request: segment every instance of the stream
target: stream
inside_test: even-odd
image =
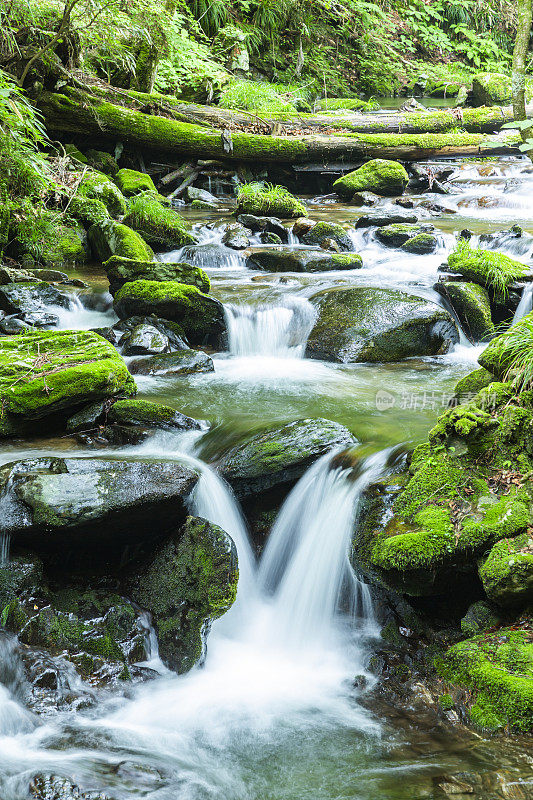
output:
[[[240,572],[238,598],[230,611],[212,626],[205,664],[180,677],[168,671],[158,659],[156,638],[151,634],[149,660],[156,678],[118,693],[90,689],[95,701],[86,708],[37,718],[25,708],[16,658],[8,642],[1,641],[3,672],[0,688],[0,800],[25,798],[29,778],[39,770],[69,777],[85,791],[102,791],[115,800],[407,800],[440,797],[435,788],[440,776],[461,772],[505,774],[511,797],[527,797],[520,791],[533,790],[530,765],[519,737],[511,742],[451,731],[378,704],[361,703],[361,688],[375,685],[368,662],[380,639],[369,590],[352,574],[347,555],[362,491],[385,472],[396,445],[419,443],[450,401],[455,383],[474,368],[482,346],[472,346],[464,336],[449,354],[386,364],[334,364],[304,358],[305,345],[316,316],[308,297],[326,287],[348,285],[395,287],[441,302],[432,288],[460,230],[472,230],[473,240],[529,264],[533,250],[533,168],[528,160],[506,158],[452,163],[451,194],[412,196],[422,217],[437,227],[440,248],[432,255],[414,255],[382,246],[367,228],[351,233],[364,265],[361,270],[304,274],[272,274],[246,269],[241,254],[222,245],[218,225],[230,219],[231,206],[221,213],[182,211],[197,228],[201,244],[161,256],[168,261],[187,260],[204,268],[212,280],[212,293],[225,304],[229,335],[229,351],[213,355],[215,371],[182,377],[136,377],[140,396],[170,405],[192,417],[218,423],[217,445],[262,423],[284,423],[307,417],[323,417],[346,425],[364,447],[366,458],[356,474],[327,453],[307,471],[285,500],[258,563],[239,506],[222,480],[203,461],[196,434],[161,433],[143,444],[115,451],[120,454],[173,458],[193,466],[200,474],[193,511],[220,525],[233,537],[238,551]],[[87,456],[72,439],[43,439],[4,445],[0,462],[49,453]],[[114,323],[114,312],[76,308],[58,311],[61,328],[94,328]],[[363,211],[351,206],[306,198],[310,217],[353,223]],[[95,268],[71,273],[88,282],[96,293],[107,291],[106,277]],[[531,310],[533,295],[525,290],[516,318]],[[523,226],[524,236],[494,235],[516,224]],[[390,200],[382,200],[381,208],[395,208]],[[438,214],[428,209],[432,203],[442,207]]]

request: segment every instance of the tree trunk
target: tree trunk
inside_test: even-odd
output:
[[[515,152],[515,144],[509,144],[509,134],[499,141],[479,134],[456,133],[414,135],[410,134],[376,134],[271,136],[231,130],[232,148],[229,152],[224,142],[227,131],[193,124],[144,113],[96,99],[82,92],[70,90],[67,95],[44,93],[38,103],[49,132],[79,134],[99,139],[117,140],[155,152],[165,152],[181,160],[185,158],[284,163],[288,164],[307,163],[355,162],[371,158],[381,158],[411,161],[439,156],[465,156],[486,155]]]
[[[526,61],[529,45],[531,31],[533,8],[533,0],[517,0],[518,8],[518,20],[517,35],[514,49],[512,67],[512,80],[513,110],[515,120],[526,120],[525,83]]]

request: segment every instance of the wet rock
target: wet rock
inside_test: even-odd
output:
[[[481,561],[479,567],[479,575],[488,598],[498,605],[507,608],[525,607],[533,598],[533,537],[529,533],[525,533],[520,536],[499,542],[494,545],[486,558]]]
[[[342,251],[353,251],[355,246],[347,230],[341,225],[335,223],[321,221],[316,224],[300,238],[304,244],[322,246],[325,240],[329,240],[335,242]]]
[[[501,616],[488,602],[480,600],[474,603],[469,607],[465,615],[461,620],[460,624],[461,630],[466,636],[473,636],[500,625],[502,620]]]
[[[349,200],[357,193],[364,191],[370,191],[381,196],[393,196],[402,194],[408,183],[409,177],[404,167],[399,162],[381,159],[374,159],[369,161],[361,167],[337,180],[333,185],[333,189],[344,199]]]
[[[118,343],[120,347],[126,342],[133,331],[140,326],[146,326],[155,328],[160,334],[168,340],[170,350],[173,351],[188,349],[188,344],[183,330],[180,325],[171,321],[159,318],[154,315],[148,316],[143,316],[135,315],[120,321],[113,326],[111,330],[115,340],[113,343]]]
[[[348,269],[357,269],[363,266],[361,256],[355,253],[330,253],[299,249],[278,249],[254,249],[247,258],[246,263],[247,268],[276,272],[319,272]]]
[[[29,791],[30,797],[34,800],[113,800],[109,795],[98,792],[82,793],[78,787],[68,779],[51,774],[40,773],[31,780],[29,787]]]
[[[433,253],[436,249],[438,245],[437,237],[429,233],[419,233],[405,242],[401,247],[401,249],[407,252],[419,255],[423,255]]]
[[[166,353],[132,361],[129,365],[130,372],[134,375],[162,376],[183,375],[195,373],[215,371],[212,359],[205,352],[189,349],[185,349],[175,353]]]
[[[107,415],[109,408],[109,403],[98,401],[98,402],[87,405],[67,420],[66,427],[67,432],[73,433],[88,430],[93,428]]]
[[[186,672],[202,659],[205,651],[205,641],[211,622],[225,613],[232,605],[236,597],[238,577],[237,553],[233,541],[221,528],[201,518],[189,517],[177,535],[163,545],[148,566],[136,572],[129,582],[129,591],[134,601],[151,613],[158,635],[160,657],[168,667],[180,673]]]
[[[0,286],[0,309],[11,315],[15,315],[24,322],[35,327],[49,327],[58,324],[59,320],[56,314],[52,313],[50,306],[57,306],[63,308],[70,308],[70,298],[46,283],[23,284],[15,283]]]
[[[269,233],[277,235],[283,243],[288,243],[289,231],[277,217],[267,217],[255,216],[251,214],[240,214],[237,218],[237,222],[254,232]]]
[[[226,328],[223,306],[219,301],[203,293],[194,286],[186,285],[172,281],[161,282],[138,280],[131,283],[126,283],[115,295],[114,310],[121,319],[136,315],[155,315],[179,324],[191,342],[195,344],[207,343],[218,344],[220,335],[224,333]]]
[[[126,545],[132,554],[139,544],[153,541],[171,533],[184,518],[186,504],[197,481],[196,474],[173,461],[133,461],[98,458],[42,458],[17,461],[6,465],[0,469],[0,486],[3,493],[3,532],[10,534],[14,546],[27,547],[47,556],[60,555],[64,567],[70,558],[83,553],[86,559],[85,568],[103,559],[108,560],[119,557]]]
[[[167,429],[192,430],[200,430],[203,426],[197,421],[168,406],[141,400],[134,399],[115,402],[108,413],[108,422],[125,425],[146,426]]]
[[[175,281],[179,283],[195,286],[204,293],[208,293],[210,288],[210,282],[206,273],[198,267],[189,264],[159,261],[139,261],[114,255],[108,260],[103,265],[110,283],[110,294],[115,294],[125,283],[137,280],[162,281]]]
[[[351,446],[357,442],[350,432],[344,427],[334,422],[321,418],[313,420],[301,420],[279,427],[273,427],[254,435],[227,453],[218,464],[219,471],[230,484],[239,498],[255,495],[273,488],[294,483],[299,479],[311,463],[334,447]]]
[[[239,223],[227,224],[221,241],[225,246],[238,250],[243,250],[249,246],[250,242],[251,229],[245,227]]]
[[[191,203],[195,200],[216,205],[218,205],[219,201],[211,192],[192,186],[187,188],[186,192],[188,199]]]
[[[380,196],[372,192],[368,191],[361,191],[353,195],[350,202],[354,205],[363,206],[373,206],[380,202],[381,200]]]
[[[168,338],[161,333],[158,329],[153,326],[143,324],[135,327],[127,337],[121,341],[123,348],[123,353],[125,356],[140,355],[149,355],[158,354],[166,352],[170,349]]]
[[[402,224],[415,224],[418,220],[417,214],[397,211],[376,211],[359,217],[355,224],[355,228],[378,227],[384,227],[389,225]]]
[[[449,302],[455,312],[464,331],[471,341],[481,341],[489,339],[494,333],[494,325],[492,321],[490,299],[486,289],[474,283],[446,281],[434,284],[434,289]]]
[[[283,243],[281,238],[277,234],[266,231],[259,234],[260,242],[264,244],[269,244],[280,245]]]
[[[29,323],[11,316],[0,320],[0,333],[7,335],[17,335],[22,333],[31,329]]]
[[[306,234],[317,224],[317,220],[315,220],[305,217],[301,217],[296,220],[292,228],[292,232],[295,237],[302,238]]]
[[[421,235],[430,234],[435,228],[431,225],[415,225],[403,223],[384,226],[379,228],[375,234],[376,238],[383,244],[389,247],[400,247],[410,241]],[[433,236],[433,248],[435,250],[436,242]]]
[[[154,253],[144,239],[134,230],[125,224],[110,220],[94,223],[89,229],[88,234],[89,242],[94,255],[101,262],[107,261],[113,256],[144,262],[154,261]]]
[[[344,363],[371,361],[397,361],[407,357],[434,355],[448,351],[460,338],[454,321],[444,309],[429,301],[397,290],[358,287],[354,288],[326,290],[312,297],[311,301],[317,307],[319,316],[308,340],[306,353],[308,357]]]
[[[424,192],[428,191],[434,193],[447,194],[448,190],[441,183],[445,181],[455,172],[454,167],[436,167],[433,165],[413,164],[408,168],[411,174],[410,183],[410,187],[419,192]]]

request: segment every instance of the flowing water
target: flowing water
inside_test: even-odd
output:
[[[455,164],[450,195],[423,195],[421,213],[439,229],[439,249],[433,256],[417,256],[382,247],[369,230],[354,230],[352,237],[365,266],[352,272],[277,275],[247,270],[242,255],[222,245],[217,224],[228,217],[189,213],[200,234],[200,245],[161,256],[171,261],[183,259],[204,267],[211,277],[213,294],[225,303],[229,337],[228,352],[214,355],[215,372],[176,378],[139,378],[140,395],[169,404],[189,415],[222,424],[219,429],[241,434],[263,422],[283,423],[305,417],[325,417],[346,425],[364,446],[365,457],[340,458],[330,452],[313,465],[285,499],[258,564],[249,540],[241,509],[226,484],[198,457],[197,436],[162,434],[137,447],[114,451],[114,455],[170,457],[194,467],[200,475],[192,511],[221,525],[236,542],[240,571],[238,598],[231,611],[213,625],[204,665],[179,678],[159,662],[155,633],[146,617],[147,662],[158,677],[118,694],[90,689],[92,701],[86,708],[39,717],[26,710],[24,672],[12,640],[0,639],[0,799],[24,799],[30,777],[42,770],[70,777],[86,790],[104,790],[115,800],[354,800],[415,800],[435,797],[433,777],[463,770],[485,773],[505,768],[513,780],[530,781],[520,749],[474,737],[456,736],[377,705],[369,709],[361,693],[374,682],[367,663],[380,638],[369,593],[348,564],[348,550],[364,489],[386,471],[397,444],[419,442],[448,403],[456,381],[474,368],[481,349],[465,339],[448,355],[381,365],[339,365],[305,359],[305,345],[316,315],[309,297],[329,286],[364,285],[397,287],[440,302],[432,287],[460,229],[470,228],[474,241],[529,263],[533,249],[533,213],[530,202],[533,179],[529,162],[517,158]],[[87,328],[108,325],[114,321],[100,273],[81,274],[103,297],[88,311],[80,303],[59,312],[61,328]],[[4,446],[1,462],[49,453],[87,455],[68,439],[43,440]],[[310,216],[353,223],[360,212],[351,206],[318,201],[310,206]],[[533,294],[528,286],[515,315],[517,320],[531,309]],[[517,222],[524,226],[524,236],[497,233]],[[0,559],[8,559],[8,544],[2,538]]]

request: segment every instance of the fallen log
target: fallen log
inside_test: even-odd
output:
[[[508,133],[499,139],[478,134],[455,132],[440,134],[365,134],[274,136],[232,131],[232,147],[229,153],[223,131],[150,114],[113,104],[70,89],[68,94],[44,93],[38,103],[49,132],[75,134],[119,141],[156,152],[171,153],[177,157],[239,161],[290,163],[350,161],[372,158],[389,158],[408,161],[445,156],[470,156],[503,154],[517,152],[516,145],[518,138],[514,133]]]

